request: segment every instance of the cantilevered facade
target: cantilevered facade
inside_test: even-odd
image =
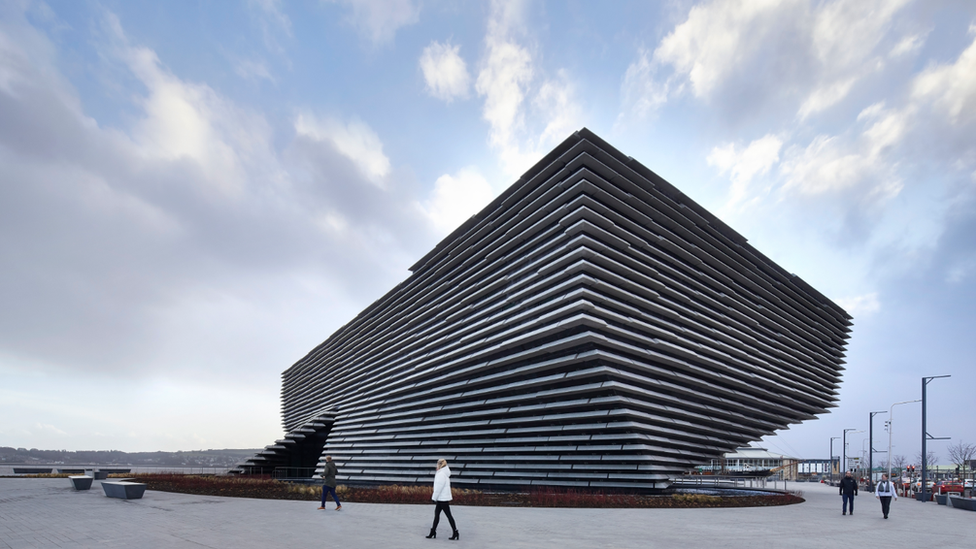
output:
[[[332,454],[344,483],[429,483],[435,459],[450,460],[453,483],[463,487],[510,487],[540,485],[611,488],[662,488],[676,475],[780,429],[810,419],[834,406],[851,322],[844,310],[752,248],[742,237],[648,169],[584,128],[563,142],[493,202],[462,225],[413,266],[409,277],[283,373],[282,412],[287,436],[244,465],[265,472],[276,466],[314,466],[320,455]]]

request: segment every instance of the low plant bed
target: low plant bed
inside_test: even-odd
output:
[[[454,488],[452,505],[598,508],[685,508],[774,506],[804,502],[801,492],[761,492],[745,495],[740,492],[729,496],[678,493],[657,495],[593,492],[568,489],[538,488],[509,492],[500,492],[460,489]],[[157,474],[136,474],[128,477],[147,484],[149,490],[213,496],[319,501],[321,494],[321,486],[284,482],[257,476],[224,476]],[[336,488],[340,501],[372,503],[427,504],[431,502],[432,487],[394,485],[374,487],[350,487],[341,485]]]

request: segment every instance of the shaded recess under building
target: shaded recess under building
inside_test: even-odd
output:
[[[322,467],[321,455],[332,454],[345,484],[430,483],[436,458],[451,462],[453,484],[464,487],[570,486],[604,488],[665,488],[672,477],[776,431],[823,413],[835,405],[851,318],[840,307],[751,247],[745,239],[650,170],[583,128],[559,145],[488,206],[464,223],[411,268],[411,275],[283,373],[282,408],[286,437],[241,465],[241,471],[270,473],[277,467]]]

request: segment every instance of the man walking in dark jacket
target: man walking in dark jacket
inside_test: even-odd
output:
[[[337,485],[336,477],[337,471],[337,467],[333,462],[331,456],[326,456],[326,462],[322,477],[324,482],[323,485],[321,500],[321,505],[318,509],[325,510],[326,496],[329,493],[337,505],[336,510],[341,510],[341,505],[337,496],[335,489]]]
[[[839,487],[839,492],[843,499],[842,515],[847,515],[848,501],[850,506],[850,514],[853,515],[854,507],[854,499],[858,491],[857,481],[852,476],[851,472],[847,471],[844,478],[841,479]]]

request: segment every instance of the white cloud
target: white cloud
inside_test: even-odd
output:
[[[264,15],[266,20],[272,21],[277,27],[290,36],[292,32],[291,30],[292,24],[290,18],[281,11],[281,0],[249,0],[249,3],[257,7]]]
[[[687,76],[695,96],[701,98],[708,97],[716,87],[732,73],[740,69],[741,62],[746,57],[760,52],[763,39],[768,35],[779,18],[780,12],[796,6],[800,3],[788,0],[737,0],[693,6],[689,12],[688,18],[663,39],[654,53],[654,61],[672,65],[677,73]]]
[[[837,304],[847,311],[856,321],[859,316],[868,316],[880,310],[881,305],[876,292],[845,298],[835,300]]]
[[[242,182],[246,181],[245,170],[252,167],[239,156],[242,151],[249,157],[267,155],[270,130],[263,119],[241,110],[206,85],[187,82],[178,78],[162,65],[155,52],[147,48],[131,45],[115,15],[107,12],[103,22],[113,43],[112,54],[124,63],[129,71],[146,87],[147,94],[137,98],[144,114],[132,132],[132,142],[144,158],[171,161],[191,161],[203,172],[208,191],[229,195],[240,195]]]
[[[494,191],[488,181],[473,168],[464,168],[454,175],[444,174],[436,180],[434,188],[428,200],[421,204],[421,208],[439,233],[443,235],[448,234],[462,224],[466,220],[486,206],[494,198]]]
[[[191,369],[203,379],[248,384],[274,364],[289,365],[296,348],[305,348],[339,324],[321,316],[323,306],[339,319],[346,318],[402,277],[405,270],[430,241],[430,229],[415,204],[409,172],[395,189],[380,189],[393,170],[378,135],[361,121],[320,121],[307,114],[297,117],[293,134],[284,133],[280,151],[262,114],[236,104],[208,86],[178,78],[151,49],[130,43],[116,18],[109,14],[94,46],[127,87],[117,96],[128,98],[122,123],[106,124],[87,115],[77,93],[59,71],[58,50],[24,18],[0,19],[0,74],[8,75],[9,92],[0,91],[0,112],[6,113],[0,128],[0,270],[0,365],[21,372],[110,372],[127,383],[152,371],[177,377]],[[70,432],[77,430],[59,422],[36,418]],[[274,366],[266,382],[273,388],[279,368]]]
[[[976,115],[976,40],[959,56],[954,63],[934,66],[927,69],[916,78],[912,86],[912,95],[914,99],[932,102],[947,115],[951,122],[956,123],[968,121]]]
[[[823,111],[839,102],[847,96],[857,79],[858,78],[852,77],[837,81],[826,83],[813,90],[800,107],[798,112],[798,116],[801,120],[806,118],[812,114]]]
[[[918,34],[913,34],[905,37],[894,46],[888,56],[894,58],[916,52],[924,45],[927,35],[927,33],[920,33]]]
[[[329,0],[346,5],[351,11],[348,20],[357,30],[375,45],[379,45],[391,42],[399,28],[416,23],[419,19],[420,8],[412,0]]]
[[[419,62],[426,84],[428,93],[434,97],[449,102],[456,98],[462,98],[467,96],[470,83],[470,77],[465,63],[459,54],[460,46],[448,43],[442,44],[433,40],[424,50]]]
[[[782,139],[777,136],[770,134],[753,141],[743,151],[737,151],[735,146],[732,142],[720,147],[715,147],[707,158],[708,164],[717,167],[721,173],[729,173],[732,183],[726,207],[733,207],[749,200],[749,184],[755,176],[766,174],[774,164],[779,161],[779,153],[783,143]]]
[[[833,106],[846,97],[855,83],[867,73],[882,65],[880,59],[874,58],[874,52],[888,31],[892,17],[911,0],[836,0],[825,4],[817,11],[811,37],[812,48],[818,61],[819,80],[798,111],[798,117],[802,119]]]
[[[487,57],[477,79],[476,91],[485,98],[483,116],[490,126],[489,143],[498,150],[507,173],[517,176],[532,160],[518,149],[516,132],[524,126],[524,115],[522,108],[528,86],[533,76],[532,59],[528,50],[509,38],[507,25],[493,19],[489,24],[489,31],[486,37]],[[500,17],[497,13],[492,17]]]
[[[796,116],[801,120],[832,107],[847,97],[862,78],[883,68],[882,57],[875,52],[888,34],[893,17],[911,0],[837,0],[817,3],[807,0],[734,0],[709,2],[691,7],[686,19],[663,38],[650,58],[642,47],[624,75],[622,89],[624,118],[630,114],[645,116],[664,104],[670,95],[682,94],[687,88],[699,100],[726,105],[730,111],[739,111],[743,93],[752,97],[757,109],[762,107],[762,97],[789,97],[798,102]],[[667,67],[673,72],[669,75],[662,69]]]
[[[563,139],[579,125],[580,109],[575,100],[572,83],[565,71],[557,71],[557,78],[542,80],[531,103],[536,116],[531,120],[543,128],[533,136],[526,119],[526,98],[531,94],[536,78],[533,56],[528,47],[521,44],[518,38],[524,31],[522,5],[518,2],[502,3],[492,2],[492,10],[485,39],[486,53],[475,86],[477,93],[485,98],[482,114],[490,126],[489,143],[498,152],[505,174],[516,178],[530,167],[554,145]]]
[[[876,104],[862,111],[862,120],[876,120],[870,126],[858,135],[816,136],[806,148],[792,147],[787,151],[782,170],[787,179],[785,188],[794,189],[803,194],[814,195],[848,189],[860,189],[864,196],[870,195],[880,200],[896,196],[904,186],[896,168],[897,160],[889,159],[887,153],[890,148],[900,143],[904,137],[911,120],[911,110],[885,110]]]
[[[851,130],[833,135],[820,134],[805,147],[791,146],[782,165],[787,179],[786,187],[809,196],[846,190],[855,192],[860,198],[870,200],[874,206],[900,194],[904,188],[905,182],[900,169],[901,155],[893,155],[892,151],[909,143],[928,147],[931,141],[945,137],[950,144],[956,138],[950,130],[955,126],[960,126],[959,131],[965,131],[963,125],[973,121],[976,110],[976,40],[953,62],[929,67],[913,79],[909,87],[911,95],[901,108],[887,108],[884,100],[863,108],[856,120],[868,126],[862,131]],[[971,164],[962,151],[956,161],[963,167]],[[940,116],[930,117],[926,110],[930,105]]]
[[[344,156],[355,163],[362,173],[374,184],[381,188],[385,188],[385,178],[389,175],[391,168],[390,161],[383,152],[383,145],[377,134],[365,123],[356,119],[346,123],[332,119],[320,120],[311,114],[303,113],[296,118],[294,125],[297,134],[322,142],[330,142]]]
[[[281,9],[281,0],[248,0],[253,15],[261,29],[264,43],[268,50],[279,53],[283,53],[284,49],[278,41],[278,34],[283,35],[288,38],[292,38],[292,23],[290,19]]]
[[[265,79],[273,83],[275,82],[275,78],[271,74],[267,67],[263,61],[243,59],[234,62],[234,70],[236,74],[242,78],[252,80],[261,79]]]
[[[875,119],[879,115],[884,112],[885,106],[885,101],[880,101],[865,108],[859,113],[856,119],[858,121]]]
[[[574,88],[567,74],[563,69],[557,72],[557,79],[547,80],[543,83],[538,92],[533,103],[545,122],[545,127],[538,139],[541,147],[545,147],[545,144],[553,144],[561,141],[578,128],[579,121],[582,117],[580,107],[575,101]]]
[[[618,118],[617,123],[622,123],[632,116],[641,119],[656,111],[659,107],[667,102],[669,91],[669,81],[659,82],[656,78],[657,66],[652,59],[653,54],[642,47],[638,53],[638,60],[630,64],[625,74],[621,90],[624,108]]]

